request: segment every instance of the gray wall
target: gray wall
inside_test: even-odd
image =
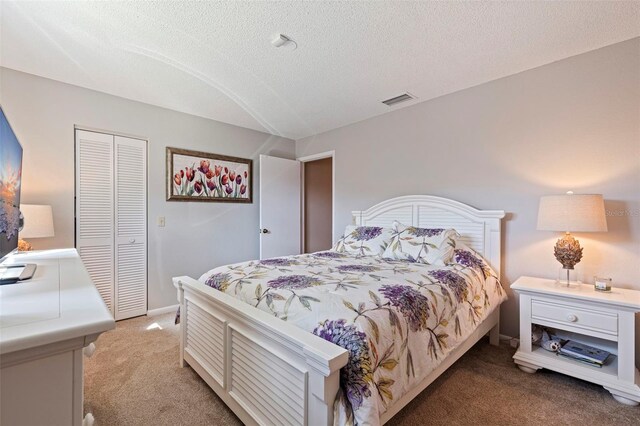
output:
[[[238,204],[165,201],[165,146],[172,146],[247,158],[257,160],[260,153],[294,159],[294,141],[101,93],[0,67],[0,102],[24,150],[22,193],[22,203],[53,205],[55,238],[30,240],[36,249],[74,246],[73,220],[74,202],[74,124],[145,137],[149,140],[148,163],[149,260],[148,307],[154,309],[177,303],[176,294],[171,282],[171,276],[188,275],[196,277],[216,266],[258,257],[258,163],[254,160],[254,204]],[[166,228],[156,227],[157,216],[166,216]]]
[[[535,230],[539,196],[573,190],[577,193],[602,193],[606,200],[609,232],[605,234],[576,234],[584,248],[581,273],[590,283],[594,274],[612,277],[616,286],[640,289],[640,81],[640,38],[627,41],[458,92],[296,142],[296,152],[299,157],[335,149],[336,184],[335,205],[336,237],[350,221],[350,211],[365,209],[385,199],[407,194],[429,194],[452,198],[482,209],[502,209],[509,213],[503,226],[503,283],[506,288],[522,274],[555,278],[559,265],[553,255],[553,246],[559,234]],[[502,307],[502,333],[518,336],[517,298],[508,290],[510,299]]]

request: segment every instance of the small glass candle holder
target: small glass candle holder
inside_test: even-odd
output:
[[[600,291],[607,292],[611,291],[611,282],[612,282],[611,278],[601,277],[595,276],[594,279],[594,288],[596,291]]]

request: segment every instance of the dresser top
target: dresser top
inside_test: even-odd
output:
[[[87,345],[101,333],[115,327],[114,320],[99,294],[75,249],[60,249],[13,254],[3,264],[35,263],[38,267],[32,279],[14,284],[0,286],[0,355],[49,344],[84,337]]]
[[[566,298],[618,306],[640,311],[640,291],[618,288],[614,287],[610,292],[604,292],[596,291],[593,285],[587,284],[581,284],[573,285],[569,287],[557,284],[555,280],[523,276],[516,280],[510,287],[519,292],[523,292],[557,296]]]

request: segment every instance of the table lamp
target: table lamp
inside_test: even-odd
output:
[[[554,253],[555,257],[562,265],[559,276],[558,282],[568,287],[572,281],[576,281],[574,267],[581,260],[583,251],[577,239],[571,236],[570,232],[607,232],[607,227],[603,197],[599,194],[574,194],[570,191],[565,195],[542,196],[540,200],[537,224],[537,229],[547,231],[562,231],[566,234],[556,242]]]
[[[32,250],[32,246],[23,239],[54,237],[54,231],[52,209],[50,205],[40,205],[20,204],[20,210],[24,218],[24,226],[19,233],[20,240],[18,244],[19,251],[28,251]]]

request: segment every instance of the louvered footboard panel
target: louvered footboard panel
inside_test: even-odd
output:
[[[218,382],[220,386],[224,386],[224,331],[225,323],[219,320],[192,302],[186,301],[187,314],[186,317],[186,334],[185,351],[198,360],[202,367]]]
[[[180,366],[190,365],[246,425],[301,426],[332,425],[334,400],[339,388],[340,369],[348,362],[348,351],[319,337],[291,325],[252,306],[211,288],[200,282],[188,277],[174,278],[182,313],[181,319]]]
[[[307,392],[307,374],[264,347],[264,342],[258,342],[238,330],[231,328],[230,373],[229,393],[250,412],[259,423],[267,425],[301,425],[308,424],[305,420],[305,396]]]

